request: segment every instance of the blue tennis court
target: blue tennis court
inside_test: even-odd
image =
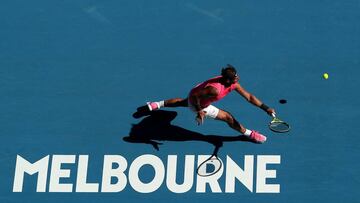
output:
[[[360,96],[357,90],[360,86],[359,74],[360,56],[360,4],[359,0],[339,1],[278,1],[274,2],[234,1],[99,1],[93,0],[69,1],[6,1],[0,6],[0,133],[1,139],[0,202],[215,202],[360,202],[357,194],[360,184],[359,167],[359,110]],[[199,155],[210,155],[218,142],[222,144],[217,155],[224,161],[228,155],[244,170],[245,155],[254,157],[253,192],[237,180],[235,184],[235,192],[226,192],[225,164],[223,176],[217,180],[222,192],[214,192],[207,184],[205,193],[197,192],[197,179],[193,173],[193,186],[185,193],[175,193],[169,190],[165,179],[155,192],[142,193],[135,190],[128,181],[121,192],[101,192],[104,155],[120,155],[126,159],[128,166],[124,172],[128,178],[130,166],[137,157],[148,155],[159,157],[167,170],[168,157],[175,154],[178,160],[176,178],[178,185],[184,181],[185,155],[192,155],[196,163]],[[258,130],[269,138],[265,144],[256,144],[235,139],[240,134],[221,122],[207,119],[202,127],[195,124],[193,112],[186,108],[165,108],[157,115],[158,123],[164,118],[167,122],[165,126],[140,134],[145,138],[132,142],[126,141],[136,126],[146,125],[146,117],[136,119],[131,116],[137,108],[147,102],[179,97],[185,98],[195,85],[219,74],[222,67],[229,63],[237,68],[242,86],[277,111],[278,116],[291,124],[291,132],[284,134],[273,133],[268,127],[270,117],[234,92],[214,105],[228,111],[247,127]],[[22,192],[13,192],[17,155],[32,164],[48,156],[45,192],[37,192],[39,174],[24,175]],[[281,163],[267,165],[268,170],[276,170],[276,178],[267,178],[267,183],[280,185],[280,193],[256,193],[256,171],[258,158],[263,155],[275,155],[281,157]],[[64,155],[70,159],[60,167],[69,173],[59,180],[60,185],[72,185],[72,192],[49,192],[56,155]],[[99,183],[99,192],[75,192],[81,155],[88,155],[87,183]],[[154,168],[148,165],[140,168],[139,177],[145,184],[151,182],[155,174]],[[287,99],[287,104],[280,104],[279,99]],[[322,77],[325,72],[329,74],[327,81]]]

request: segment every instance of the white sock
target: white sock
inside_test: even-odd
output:
[[[244,133],[244,135],[249,137],[252,131],[247,129],[246,129]]]
[[[161,101],[157,102],[159,107],[159,108],[164,107],[164,101]]]

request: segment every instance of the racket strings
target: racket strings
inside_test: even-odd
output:
[[[271,122],[269,128],[270,126],[270,129],[276,132],[286,132],[290,130],[290,126],[285,122],[282,121],[278,119],[276,120],[275,120]]]

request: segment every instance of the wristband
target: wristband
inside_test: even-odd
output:
[[[262,103],[260,107],[262,110],[266,111],[270,108],[268,106],[263,103]]]

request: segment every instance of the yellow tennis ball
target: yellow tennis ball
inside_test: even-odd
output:
[[[328,79],[329,77],[328,73],[324,73],[323,76],[324,79]]]

